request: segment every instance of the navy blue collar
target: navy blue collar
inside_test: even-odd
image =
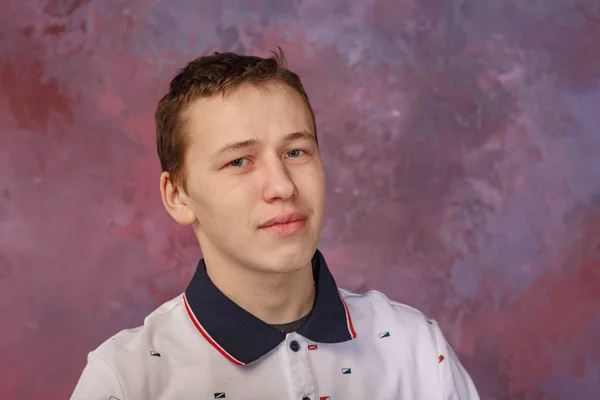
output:
[[[188,314],[201,335],[225,357],[235,364],[242,365],[253,362],[269,352],[285,340],[286,335],[243,309],[223,294],[212,282],[207,274],[203,258],[199,263],[196,271],[185,292],[184,300]],[[316,343],[337,343],[346,341],[356,337],[348,309],[331,274],[321,253],[317,250],[312,259],[312,266],[316,287],[316,296],[312,312],[307,320],[297,333]]]

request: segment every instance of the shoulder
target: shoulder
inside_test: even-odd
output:
[[[123,399],[135,394],[135,398],[149,398],[146,394],[148,388],[147,377],[152,375],[150,372],[161,368],[161,345],[171,342],[176,332],[183,330],[190,325],[185,323],[185,313],[181,296],[163,304],[145,318],[144,324],[135,328],[122,330],[104,342],[88,354],[87,363],[79,379],[71,399],[75,400],[84,399],[89,400],[114,398]]]
[[[108,339],[91,352],[90,355],[100,358],[118,371],[124,368],[130,367],[137,362],[148,357],[157,356],[155,349],[179,328],[185,320],[185,311],[181,295],[164,303],[145,318],[142,325],[132,328],[122,330]]]
[[[373,290],[363,293],[356,293],[346,289],[340,288],[340,291],[347,304],[360,309],[372,307],[377,307],[373,311],[393,314],[400,318],[404,318],[410,320],[431,321],[424,313],[417,309],[408,305],[390,299],[384,294],[377,290]]]
[[[386,295],[379,291],[373,290],[363,293],[355,293],[346,289],[340,289],[342,296],[347,305],[353,321],[358,325],[371,326],[377,329],[401,329],[405,337],[413,337],[420,340],[430,338],[432,342],[436,342],[439,335],[439,327],[436,321],[417,309],[408,305],[389,299]]]
[[[471,379],[451,347],[447,342],[437,322],[420,311],[410,306],[391,300],[381,292],[374,290],[361,294],[354,293],[348,290],[340,289],[343,298],[346,303],[359,336],[363,335],[374,339],[366,341],[372,343],[379,343],[379,339],[385,340],[387,344],[394,344],[385,348],[386,354],[394,354],[394,360],[398,360],[397,354],[401,354],[401,359],[408,360],[412,362],[408,368],[418,377],[427,376],[432,373],[438,376],[442,390],[445,394],[445,398],[479,399],[477,391]]]

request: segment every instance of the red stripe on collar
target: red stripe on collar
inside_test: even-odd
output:
[[[207,341],[211,345],[220,353],[226,358],[233,363],[239,366],[245,365],[246,364],[236,359],[232,356],[219,345],[204,329],[198,321],[193,313],[190,308],[185,293],[183,295],[183,299],[186,310],[189,317],[192,322],[201,334]]]
[[[352,338],[354,339],[358,336],[357,335],[354,329],[351,316],[347,305],[343,297],[342,293],[338,290],[341,299],[345,309],[347,323],[348,329]]]

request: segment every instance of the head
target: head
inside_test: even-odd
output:
[[[307,95],[298,76],[286,68],[283,52],[279,49],[269,59],[230,53],[217,53],[199,58],[187,64],[172,80],[167,94],[160,100],[155,115],[158,153],[161,164],[160,190],[165,208],[178,223],[192,226],[207,262],[222,263],[258,271],[279,273],[290,272],[308,265],[318,243],[322,228],[325,198],[325,175],[319,152],[314,114]]]

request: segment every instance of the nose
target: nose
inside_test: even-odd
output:
[[[271,163],[265,172],[265,179],[263,193],[263,198],[268,204],[276,201],[287,201],[295,198],[298,194],[298,190],[288,170],[281,160]]]

